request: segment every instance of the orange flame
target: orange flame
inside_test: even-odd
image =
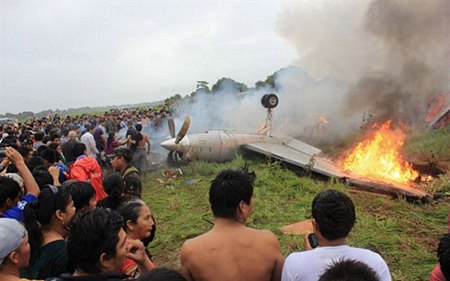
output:
[[[378,129],[375,134],[370,138],[359,143],[352,151],[348,157],[344,160],[344,169],[352,172],[358,175],[379,180],[390,181],[401,183],[407,183],[417,178],[418,172],[412,169],[411,164],[403,160],[400,151],[405,139],[405,134],[402,130],[398,129],[394,131],[390,129],[391,119],[383,124],[373,126]]]

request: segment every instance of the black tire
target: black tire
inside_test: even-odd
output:
[[[183,161],[180,154],[178,152],[174,151],[170,151],[167,157],[167,163],[169,167],[172,167],[177,168],[183,166]]]
[[[271,109],[276,107],[278,104],[279,100],[277,96],[278,95],[272,94],[266,94],[262,96],[261,102],[263,106],[263,107]]]

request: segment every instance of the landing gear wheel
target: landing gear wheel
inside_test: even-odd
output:
[[[264,94],[261,100],[262,105],[266,108],[267,108],[271,109],[276,107],[278,104],[279,100],[277,96],[278,95],[272,94]]]
[[[177,168],[182,166],[183,165],[183,161],[181,157],[180,153],[179,153],[175,151],[170,151],[167,157],[167,163],[169,167],[177,167]]]

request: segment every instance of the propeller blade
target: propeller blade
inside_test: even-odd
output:
[[[186,116],[182,126],[176,137],[175,142],[175,144],[177,144],[183,139],[187,132],[189,128],[190,124],[190,117],[188,116]]]
[[[175,126],[173,118],[168,118],[168,126],[171,138],[175,138]]]

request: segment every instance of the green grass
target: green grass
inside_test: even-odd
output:
[[[416,132],[411,135],[407,142],[405,146],[405,153],[408,157],[417,161],[429,162],[450,161],[450,127],[436,130],[431,130],[424,132]]]
[[[278,236],[283,255],[288,255],[291,251],[303,250],[303,237],[299,236],[282,234],[278,227],[310,218],[310,208],[311,202],[316,193],[326,188],[333,188],[341,190],[349,194],[355,203],[357,212],[357,221],[349,241],[350,245],[372,249],[380,253],[389,264],[394,280],[425,280],[436,261],[435,251],[439,237],[446,229],[449,206],[448,202],[430,205],[414,205],[399,199],[393,199],[379,195],[354,191],[343,185],[331,182],[314,180],[306,177],[299,177],[277,165],[253,162],[249,162],[250,168],[256,171],[257,175],[255,186],[254,211],[247,225],[260,229],[269,229]],[[183,168],[183,175],[171,181],[163,178],[160,171],[147,176],[144,198],[149,204],[157,219],[158,224],[157,239],[149,246],[159,265],[178,268],[178,250],[185,240],[208,231],[212,225],[203,219],[212,220],[208,202],[208,189],[210,180],[222,169],[239,167],[245,164],[241,157],[232,162],[224,164],[195,163]],[[193,178],[201,180],[194,184],[188,185],[186,181]],[[158,182],[157,178],[165,180],[165,185]]]
[[[212,227],[208,221],[213,221],[208,202],[208,191],[210,182],[218,172],[224,169],[242,167],[246,162],[257,175],[255,186],[254,210],[247,224],[258,229],[269,229],[277,235],[284,257],[294,251],[303,251],[303,236],[283,234],[278,227],[310,218],[312,198],[320,191],[327,188],[338,189],[348,194],[356,205],[357,221],[349,238],[349,245],[371,249],[381,254],[388,263],[394,280],[403,281],[426,280],[437,261],[436,254],[437,243],[441,235],[447,231],[447,217],[450,207],[448,198],[431,204],[415,205],[402,200],[375,194],[357,191],[335,181],[326,181],[298,176],[277,163],[257,162],[237,157],[234,161],[223,164],[196,162],[182,168],[183,174],[176,179],[170,180],[163,176],[161,170],[148,174],[145,180],[144,198],[157,218],[157,237],[149,246],[158,265],[174,268],[179,268],[179,249],[185,240],[208,231]],[[442,132],[435,131],[414,139],[407,147],[412,151],[430,151],[444,158],[448,153],[450,145],[442,149],[438,146],[448,143],[448,132],[442,137]],[[439,184],[444,185],[449,184],[450,180],[447,173]],[[191,179],[200,180],[193,184],[186,183]]]

